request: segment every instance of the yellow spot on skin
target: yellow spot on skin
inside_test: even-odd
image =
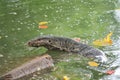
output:
[[[94,45],[99,46],[105,46],[112,45],[113,44],[113,40],[112,42],[111,37],[113,33],[111,32],[103,39],[99,40],[95,40],[93,43]]]
[[[70,78],[66,76],[63,76],[63,80],[70,80]]]
[[[99,64],[93,61],[89,61],[91,62],[88,62],[89,66],[98,67]]]

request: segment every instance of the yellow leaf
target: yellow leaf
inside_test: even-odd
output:
[[[104,38],[104,42],[108,42],[108,43],[112,44],[112,42],[111,37],[113,33],[111,32]]]
[[[88,62],[89,66],[92,66],[97,67],[99,64],[93,61],[89,61],[91,62]]]
[[[63,80],[69,80],[70,78],[66,76],[63,76]]]
[[[45,25],[49,23],[45,21],[43,22],[39,22],[39,25]]]
[[[111,31],[104,39],[98,40],[93,41],[93,44],[99,46],[103,46],[112,45],[113,41],[112,43],[111,37],[113,33]]]
[[[105,44],[103,40],[97,40],[93,42],[94,45],[101,46],[105,46]]]

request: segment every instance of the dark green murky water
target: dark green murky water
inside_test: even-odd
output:
[[[109,32],[113,32],[112,38],[113,42],[113,46],[99,47],[99,48],[105,52],[108,57],[108,62],[104,66],[100,66],[96,68],[90,67],[89,67],[87,63],[88,61],[84,58],[79,57],[81,56],[69,55],[63,52],[51,51],[49,51],[49,55],[50,54],[59,61],[55,64],[56,70],[50,73],[46,73],[46,74],[30,78],[30,80],[62,80],[62,77],[66,75],[71,79],[69,80],[120,80],[120,73],[119,75],[120,69],[120,49],[120,15],[120,0],[0,0],[0,75],[1,75],[29,60],[47,51],[43,47],[42,49],[30,48],[26,45],[27,41],[41,35],[49,35],[62,36],[71,38],[78,37],[82,40],[86,42],[90,45],[92,45],[92,42],[97,39],[102,38],[108,34]],[[46,29],[39,29],[38,27],[38,23],[42,21],[47,21],[49,27]],[[103,73],[106,70],[111,69],[114,68],[115,68],[115,72],[115,73],[111,75],[107,75]],[[119,68],[116,68],[116,66]],[[57,56],[59,55],[60,57]]]

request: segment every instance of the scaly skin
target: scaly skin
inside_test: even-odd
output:
[[[102,62],[106,62],[107,60],[107,58],[104,53],[100,50],[87,45],[79,42],[77,42],[71,39],[62,37],[48,36],[43,36],[45,37],[40,37],[34,40],[29,41],[28,44],[29,46],[34,47],[41,47],[42,46],[48,49],[57,49],[66,51],[72,53],[77,53],[83,56],[93,58],[98,60],[96,61]]]

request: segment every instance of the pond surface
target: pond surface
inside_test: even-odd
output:
[[[64,52],[54,51],[48,51],[48,53],[54,57],[56,61],[55,68],[56,66],[56,70],[51,72],[52,73],[47,73],[43,75],[38,75],[34,77],[30,78],[30,80],[62,80],[63,76],[67,76],[72,80],[120,80],[120,47],[120,0],[1,0],[0,3],[0,75],[2,75],[25,62],[32,59],[33,58],[46,52],[47,50],[44,48],[30,48],[26,45],[27,41],[28,41],[38,36],[47,35],[61,36],[71,38],[79,37],[81,40],[89,45],[93,46],[92,42],[97,39],[104,38],[109,32],[113,32],[112,38],[113,42],[112,46],[101,47],[97,47],[100,49],[104,51],[108,58],[108,62],[105,65],[97,67],[92,67],[88,66],[88,60],[78,55],[68,55],[68,54]],[[38,28],[38,24],[42,21],[47,21],[48,23],[48,28],[46,29],[42,29]],[[103,72],[110,69],[114,69],[115,73],[111,75],[107,75]]]

